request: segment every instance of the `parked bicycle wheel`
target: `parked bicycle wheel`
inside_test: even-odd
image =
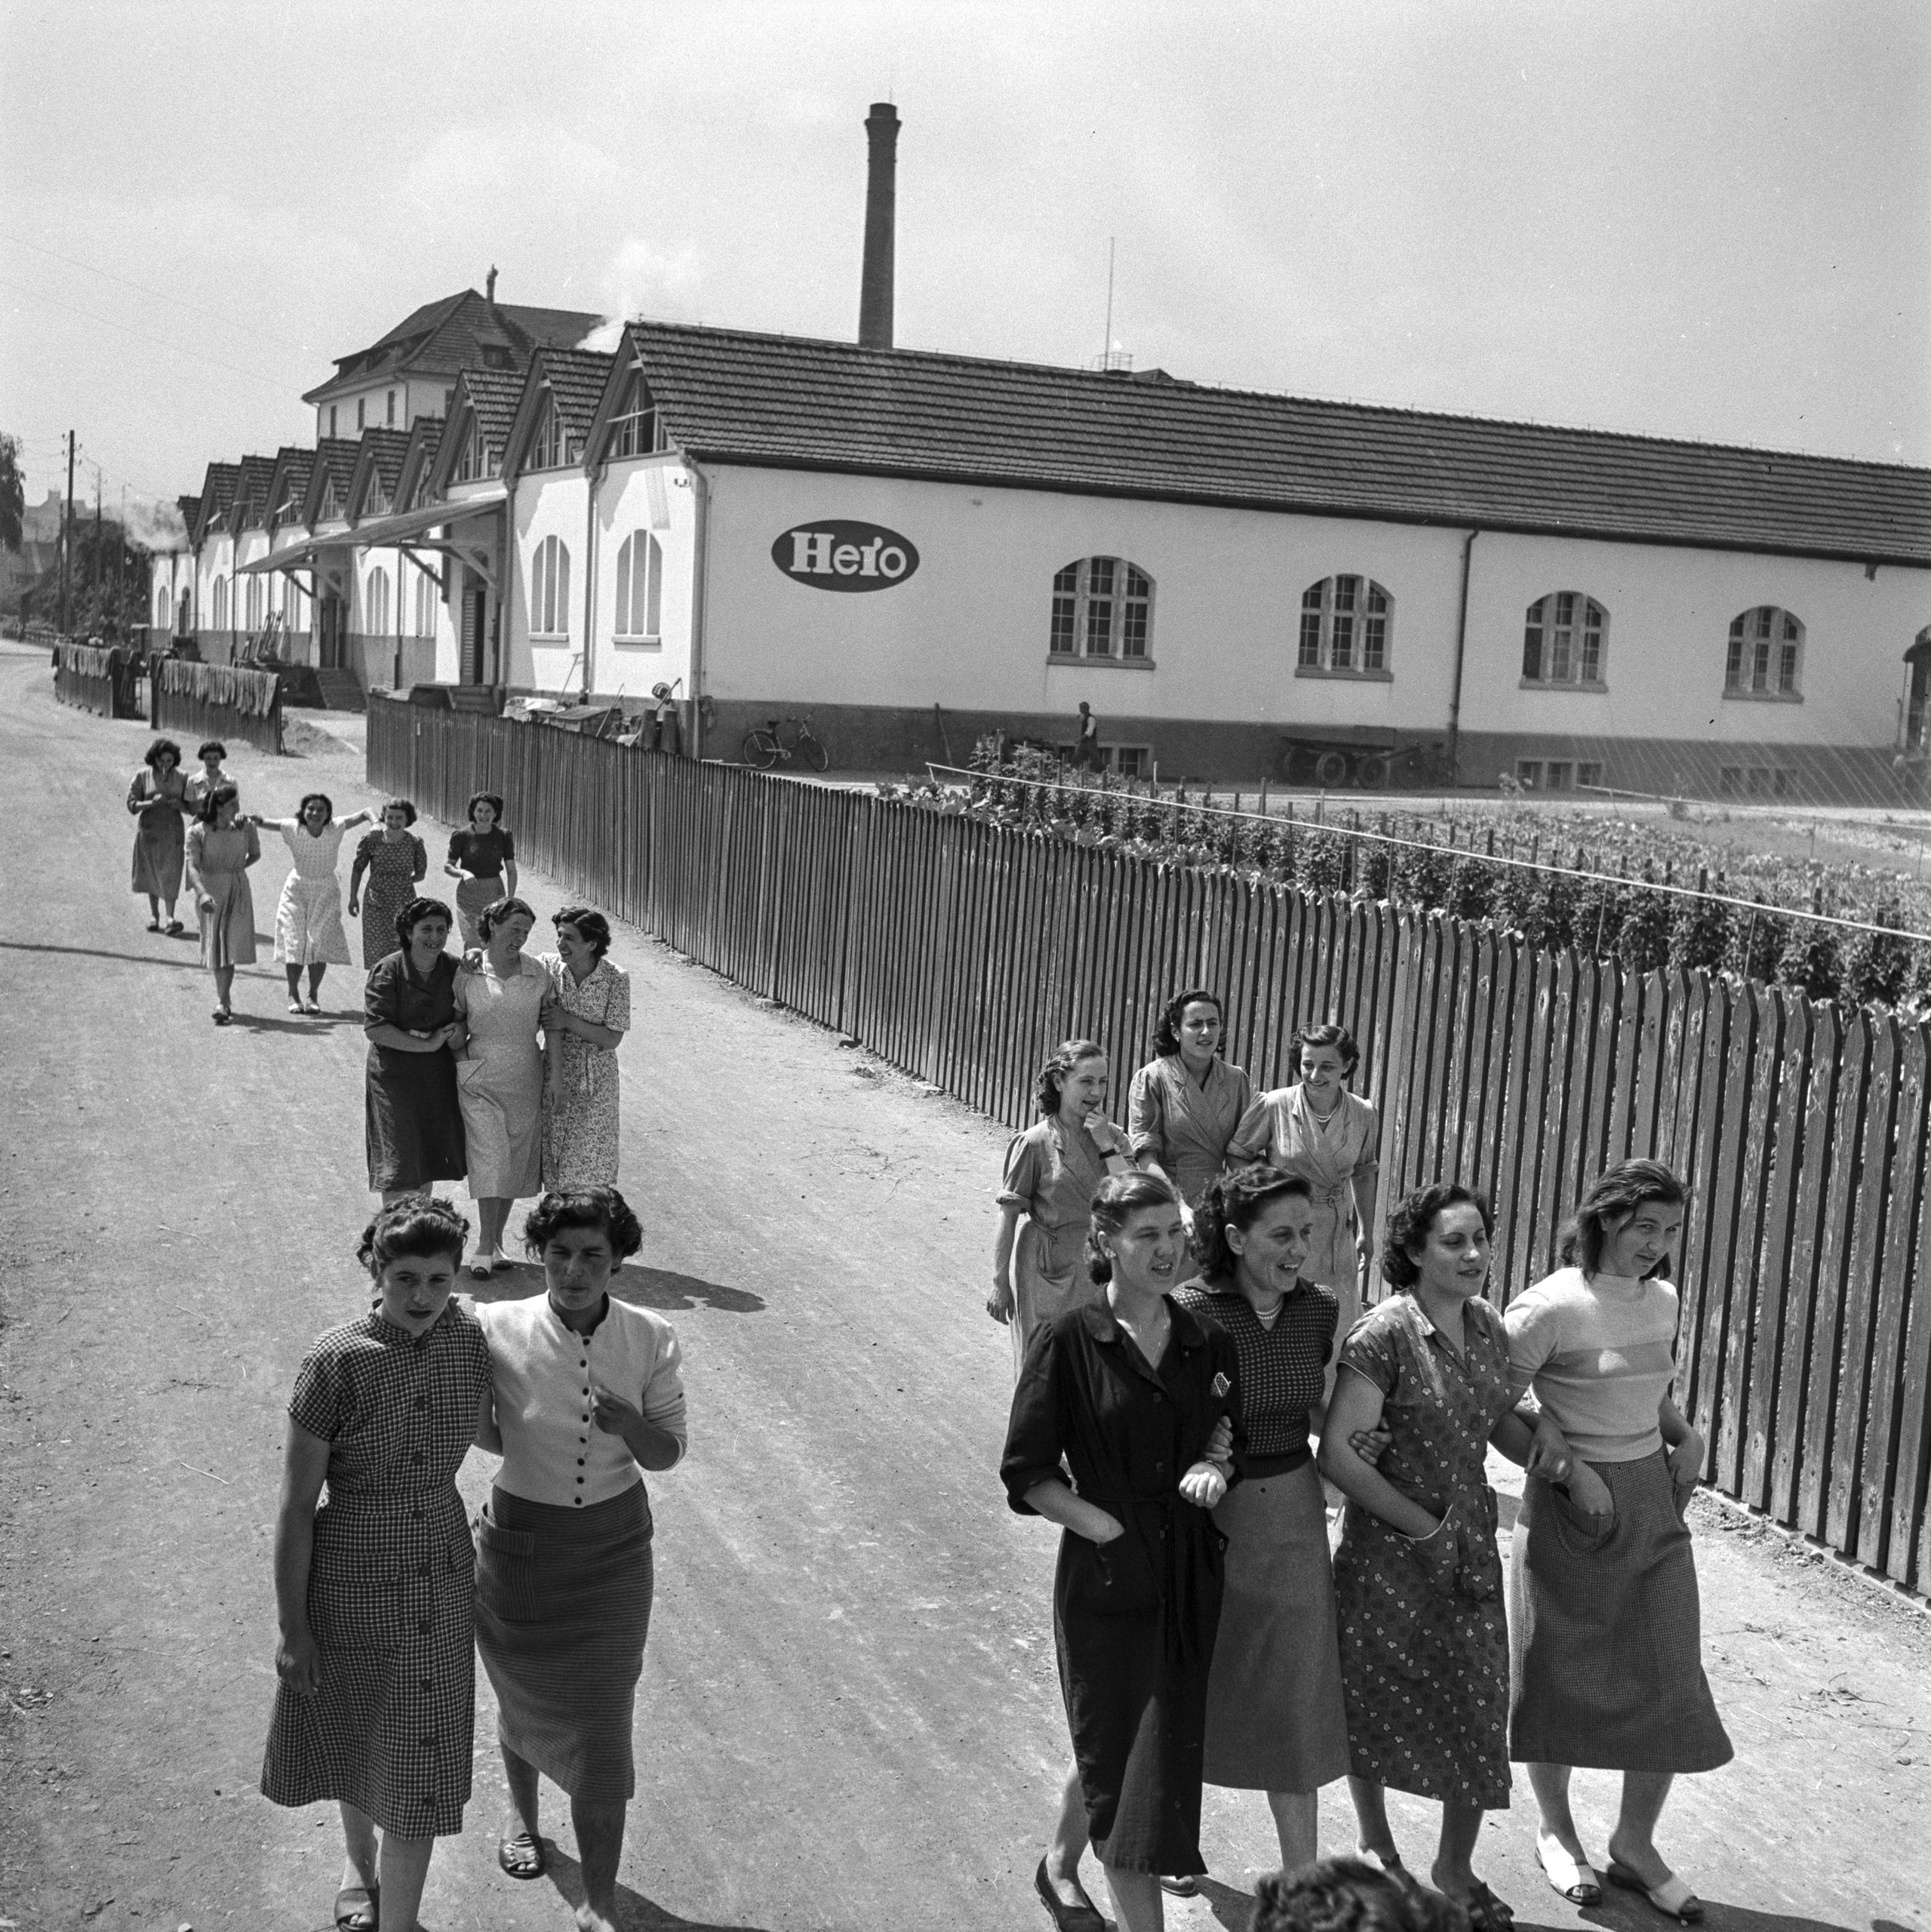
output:
[[[824,747],[807,728],[801,727],[796,744],[797,754],[813,770],[822,773],[828,768],[829,756]]]
[[[779,746],[775,737],[763,729],[754,728],[745,736],[741,752],[742,761],[747,764],[767,770],[776,765],[779,755]]]

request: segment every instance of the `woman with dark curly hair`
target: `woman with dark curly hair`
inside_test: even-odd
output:
[[[1541,1466],[1529,1425],[1514,1412],[1502,1318],[1484,1300],[1493,1221],[1486,1198],[1462,1185],[1443,1183],[1411,1192],[1390,1219],[1381,1266],[1395,1293],[1364,1315],[1345,1341],[1319,1459],[1322,1473],[1349,1498],[1334,1566],[1340,1653],[1351,1763],[1350,1786],[1362,1852],[1388,1867],[1401,1863],[1385,1814],[1388,1787],[1439,1801],[1443,1817],[1431,1881],[1466,1910],[1475,1932],[1507,1932],[1512,1913],[1474,1874],[1471,1863],[1486,1809],[1507,1808],[1511,1785],[1506,1734],[1508,1665],[1494,1494],[1486,1481],[1485,1449],[1491,1440],[1510,1460]],[[1350,1437],[1381,1426],[1391,1438],[1376,1466],[1353,1453]]]
[[[457,963],[444,949],[451,923],[450,909],[438,900],[417,897],[402,906],[392,921],[392,937],[399,943],[369,972],[364,993],[364,1032],[369,1042],[365,1074],[365,1142],[370,1187],[388,1202],[429,1192],[437,1180],[461,1180],[466,1172],[466,1151],[454,1059],[466,1042],[466,1029],[455,1004]]]
[[[457,906],[464,947],[474,948],[484,942],[479,922],[482,911],[497,899],[516,897],[518,879],[513,837],[503,825],[503,801],[500,795],[480,792],[471,797],[467,809],[468,826],[452,833],[444,871],[457,881]]]
[[[1013,1510],[1045,1517],[1062,1529],[1054,1594],[1054,1633],[1074,1752],[1053,1836],[1035,1875],[1035,1891],[1060,1932],[1104,1932],[1104,1922],[1080,1884],[1077,1869],[1089,1842],[1105,1873],[1122,1932],[1158,1932],[1164,1921],[1159,1875],[1203,1872],[1198,1842],[1207,1684],[1220,1612],[1223,1541],[1209,1513],[1227,1492],[1228,1454],[1240,1447],[1238,1360],[1233,1342],[1173,1299],[1187,1257],[1179,1198],[1164,1177],[1130,1171],[1105,1181],[1091,1201],[1087,1273],[1101,1294],[1044,1320],[1033,1331],[1015,1390],[1001,1474]]]
[[[1526,1764],[1540,1814],[1536,1855],[1554,1890],[1585,1906],[1602,1897],[1569,1804],[1572,1766],[1621,1770],[1623,1789],[1604,1875],[1683,1923],[1700,1920],[1702,1906],[1656,1850],[1653,1833],[1675,1774],[1714,1770],[1734,1755],[1700,1660],[1700,1596],[1686,1512],[1702,1474],[1705,1444],[1672,1400],[1679,1297],[1664,1275],[1687,1209],[1686,1185],[1662,1163],[1637,1158],[1610,1168],[1591,1186],[1558,1243],[1559,1270],[1517,1297],[1505,1314],[1512,1388],[1533,1390],[1545,1421],[1559,1429],[1574,1457],[1565,1484],[1530,1477],[1514,1529],[1508,1598],[1514,1654],[1509,1755]]]
[[[617,1300],[610,1291],[617,1269],[642,1241],[638,1217],[613,1188],[546,1193],[527,1217],[524,1240],[546,1276],[545,1295],[481,1307],[494,1372],[494,1393],[477,1438],[505,1458],[475,1527],[478,1551],[477,1641],[499,1703],[499,1738],[515,1817],[499,1841],[498,1862],[512,1878],[533,1880],[547,1869],[549,1849],[539,1830],[539,1774],[546,1775],[568,1795],[586,1897],[577,1921],[584,1932],[616,1932],[615,1887],[629,1799],[634,1794],[633,1709],[653,1597],[653,1519],[642,1472],[669,1470],[685,1453],[687,1432],[679,1347],[672,1327],[658,1313]]]
[[[620,1084],[617,1051],[632,1022],[629,975],[607,956],[613,935],[603,914],[586,906],[570,906],[553,915],[558,950],[537,956],[550,978],[555,998],[551,1018],[559,1040],[559,1058],[554,1102],[544,1121],[543,1184],[552,1192],[616,1183],[618,1170]]]
[[[985,1304],[993,1320],[1011,1327],[1016,1373],[1035,1328],[1086,1295],[1085,1248],[1095,1191],[1108,1176],[1129,1173],[1133,1166],[1130,1143],[1105,1113],[1109,1069],[1105,1048],[1088,1039],[1063,1041],[1036,1076],[1035,1100],[1041,1119],[1009,1142],[998,1204],[1001,1217],[995,1239],[992,1292]]]
[[[347,909],[350,918],[361,913],[363,965],[371,970],[394,951],[396,916],[415,894],[415,888],[426,876],[429,860],[423,841],[410,830],[417,816],[412,801],[393,797],[381,807],[378,827],[359,840],[352,866]]]
[[[282,888],[276,912],[274,959],[285,969],[290,1012],[320,1014],[318,992],[328,964],[351,963],[342,919],[342,897],[337,866],[345,832],[374,817],[366,808],[337,820],[327,795],[314,792],[302,797],[296,817],[275,820],[251,814],[251,822],[259,828],[277,829],[289,847],[294,866]],[[309,977],[306,1002],[300,995],[300,979],[305,967]]]
[[[1259,1095],[1234,1131],[1225,1155],[1230,1168],[1262,1161],[1308,1180],[1317,1215],[1304,1274],[1334,1291],[1339,1307],[1339,1333],[1345,1337],[1362,1309],[1362,1275],[1372,1257],[1380,1123],[1375,1108],[1346,1090],[1359,1062],[1359,1048],[1345,1027],[1331,1023],[1302,1027],[1293,1041],[1294,1084]]]
[[[201,742],[197,749],[197,757],[201,761],[201,769],[189,775],[185,783],[188,802],[198,811],[210,793],[223,785],[234,786],[238,793],[238,781],[226,771],[224,761],[228,752],[225,743],[215,738]]]
[[[1379,1870],[1358,1858],[1325,1858],[1281,1873],[1265,1875],[1257,1884],[1250,1932],[1468,1932],[1467,1915],[1448,1900],[1420,1886],[1404,1872]]]
[[[278,1684],[260,1785],[265,1797],[291,1807],[331,1799],[340,1804],[347,1858],[334,1923],[351,1932],[411,1932],[435,1837],[458,1833],[471,1786],[474,1690],[474,1550],[454,1478],[487,1405],[491,1367],[481,1329],[452,1299],[467,1223],[446,1204],[409,1201],[384,1209],[364,1232],[358,1252],[377,1292],[374,1311],[321,1336],[303,1360],[291,1398],[275,1554]]]
[[[145,753],[143,768],[134,775],[127,795],[127,810],[137,820],[132,864],[132,891],[147,898],[151,914],[147,931],[161,932],[165,906],[167,934],[178,936],[184,928],[175,913],[183,870],[185,841],[184,814],[189,810],[186,783],[180,770],[182,756],[180,746],[170,739],[158,738]]]
[[[1244,1070],[1222,1058],[1225,1030],[1223,1002],[1211,989],[1196,988],[1179,993],[1163,1008],[1153,1040],[1154,1059],[1134,1072],[1128,1097],[1128,1139],[1140,1167],[1171,1179],[1188,1211],[1197,1208],[1207,1186],[1221,1173],[1230,1141],[1251,1103],[1251,1087]]]

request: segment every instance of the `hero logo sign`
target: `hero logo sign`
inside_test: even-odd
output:
[[[832,519],[790,529],[776,539],[770,552],[775,565],[786,576],[810,587],[836,592],[869,592],[885,589],[904,581],[918,569],[919,552],[908,539],[888,529],[862,521]]]

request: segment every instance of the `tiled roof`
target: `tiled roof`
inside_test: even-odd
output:
[[[284,446],[278,451],[275,461],[275,479],[271,482],[268,514],[272,517],[291,491],[298,507],[303,503],[315,463],[315,452],[312,449],[296,446]]]
[[[1142,377],[646,321],[629,328],[675,443],[698,458],[1493,529],[1931,565],[1931,469],[1210,388],[1148,372]]]
[[[346,513],[349,490],[359,451],[358,442],[346,438],[321,438],[316,445],[315,467],[311,476],[309,495],[318,500],[324,479],[334,484],[337,516]]]
[[[486,446],[500,454],[514,418],[524,381],[522,376],[504,371],[470,368],[462,371],[460,380],[473,405]]]
[[[409,439],[408,431],[373,426],[363,432],[361,445],[369,454],[377,478],[385,493],[392,498]]]
[[[192,532],[195,540],[220,523],[233,501],[240,475],[239,465],[215,462],[209,464],[198,501],[201,521]]]
[[[233,525],[237,529],[263,520],[268,512],[267,494],[275,467],[275,458],[250,454],[242,458],[233,504]]]
[[[183,495],[175,500],[189,543],[192,543],[199,520],[201,499],[198,496]]]
[[[602,395],[616,357],[612,354],[549,347],[540,352],[541,365],[567,434],[580,438],[586,434]]]
[[[311,404],[388,374],[453,376],[464,368],[497,363],[520,375],[540,346],[572,346],[598,325],[601,318],[589,312],[490,303],[473,290],[465,290],[420,308],[371,346],[337,360],[335,376],[303,398]]]

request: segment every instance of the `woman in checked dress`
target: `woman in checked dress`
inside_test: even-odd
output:
[[[328,964],[350,964],[350,955],[342,921],[342,896],[337,870],[342,839],[348,829],[371,820],[373,814],[364,810],[337,821],[327,795],[318,792],[304,795],[294,819],[271,819],[251,814],[251,823],[280,832],[288,845],[295,866],[284,884],[276,912],[274,958],[285,968],[290,1012],[319,1014],[318,990]],[[305,967],[309,983],[306,1003],[301,995],[300,982]]]
[[[475,1548],[454,1480],[491,1387],[489,1352],[481,1329],[451,1299],[468,1227],[447,1206],[410,1201],[385,1210],[365,1232],[359,1254],[377,1287],[373,1311],[319,1337],[301,1364],[292,1394],[275,1555],[279,1681],[260,1786],[270,1801],[292,1807],[332,1799],[340,1805],[346,1860],[334,1921],[349,1932],[411,1932],[435,1837],[457,1834],[472,1783]]]

